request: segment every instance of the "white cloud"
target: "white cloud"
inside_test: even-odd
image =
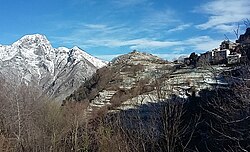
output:
[[[104,40],[106,39],[100,40],[101,39],[97,39],[93,40],[89,40],[86,42],[92,45],[96,45],[110,47],[116,47],[127,46],[131,49],[154,49],[165,48],[182,44],[181,42],[177,41],[159,41],[146,39],[142,39],[124,40],[120,40],[110,39]]]
[[[110,1],[117,6],[122,7],[129,7],[137,5],[146,3],[148,0],[112,0],[114,1]]]
[[[71,33],[67,34],[68,35],[49,37],[52,38],[52,42],[56,42],[58,44],[68,45],[69,47],[77,45],[84,49],[88,50],[90,49],[104,47],[110,48],[112,49],[121,47],[133,50],[134,49],[147,51],[152,50],[163,49],[175,51],[171,54],[181,54],[181,53],[193,50],[199,50],[205,51],[210,50],[216,47],[218,47],[221,40],[217,40],[212,38],[208,36],[201,36],[193,37],[185,39],[176,39],[178,40],[160,38],[143,34],[144,35],[135,34],[142,29],[133,29],[132,27],[128,27],[123,25],[119,25],[99,24],[76,23],[74,24],[69,24],[73,26],[71,27],[66,25],[60,26],[60,30],[64,29],[70,29]],[[192,25],[190,24],[183,24],[176,28],[171,31],[177,30],[181,30]]]
[[[71,32],[61,36],[52,36],[50,37],[53,43],[62,44],[84,46],[89,47],[93,47],[93,45],[92,44],[100,46],[98,43],[100,44],[107,43],[102,40],[108,41],[106,42],[110,43],[114,43],[115,42],[110,42],[107,40],[108,38],[112,40],[117,39],[123,39],[127,37],[129,37],[133,38],[133,30],[132,30],[124,25],[118,25],[98,24],[92,24],[81,22],[67,22],[63,24],[59,24],[58,30],[62,31],[61,30],[69,31]],[[94,42],[96,41],[100,40],[99,41],[101,42]]]
[[[180,25],[174,28],[168,30],[167,32],[172,32],[181,31],[186,29],[190,27],[192,24],[184,24]]]
[[[146,15],[142,21],[142,25],[144,25],[146,27],[150,27],[154,29],[156,29],[169,26],[177,23],[181,21],[176,17],[176,12],[172,9],[169,8],[163,11],[158,11],[154,10],[150,12]]]
[[[177,19],[175,11],[171,9],[159,10],[150,9],[144,13],[140,18],[138,22],[133,24],[125,23],[120,23],[120,21],[116,21],[101,23],[89,23],[77,21],[72,21],[64,22],[61,24],[56,24],[59,26],[54,30],[65,31],[70,31],[65,34],[60,36],[56,36],[52,37],[52,41],[58,44],[62,44],[84,46],[88,49],[92,47],[99,47],[103,46],[112,48],[117,47],[123,46],[127,46],[131,49],[153,49],[170,47],[178,44],[177,42],[170,40],[162,40],[165,37],[162,31],[166,32],[167,28],[171,26],[180,24],[180,20]],[[149,2],[149,0],[131,0],[125,1],[111,0],[111,2],[124,3],[130,3],[135,5],[139,3],[143,3],[145,1]],[[177,30],[181,30],[188,27],[188,24],[184,24],[179,26]],[[159,41],[159,38],[163,41]],[[174,31],[174,29],[171,30]]]
[[[229,32],[233,32],[232,31],[237,29],[237,25],[233,24],[229,25],[223,24],[221,24],[216,26],[213,28],[223,33]]]
[[[137,39],[139,40],[134,40],[130,41],[132,45],[132,46],[129,47],[132,49],[154,49],[165,48],[173,46],[180,45],[181,43],[182,42],[174,41],[158,41],[154,40],[142,39]]]
[[[250,1],[248,0],[213,0],[213,1],[206,3],[199,8],[198,11],[202,13],[208,14],[211,17],[209,17],[207,22],[197,25],[196,27],[201,29],[205,29],[214,28],[220,30],[230,30],[235,22],[241,22],[244,18],[249,18],[250,14]]]
[[[199,36],[197,37],[190,38],[186,40],[185,40],[184,44],[185,42],[185,44],[190,46],[197,50],[200,50],[205,51],[213,49],[218,47],[220,43],[221,40],[217,40],[210,38],[212,37],[206,36]]]
[[[132,50],[136,49],[139,50],[148,50],[165,49],[169,48],[167,49],[175,50],[176,54],[179,54],[176,52],[180,52],[187,50],[191,48],[197,50],[206,51],[219,47],[221,40],[212,39],[211,37],[207,36],[200,36],[196,37],[193,37],[182,41],[178,40],[174,41],[166,40],[162,41],[158,40],[142,39],[122,40],[112,39],[94,39],[86,41],[87,44],[93,46],[103,46],[112,48],[119,47],[127,46],[128,47]]]
[[[84,24],[84,26],[90,29],[92,29],[95,30],[93,29],[99,30],[103,30],[107,28],[107,26],[103,24]]]
[[[186,48],[182,46],[178,46],[180,47],[175,47],[173,50],[177,52],[180,52],[185,51]]]

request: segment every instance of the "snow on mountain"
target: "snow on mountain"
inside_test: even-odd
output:
[[[81,50],[79,47],[75,46],[71,49],[73,49],[76,50],[81,51],[81,55],[83,55],[85,59],[89,61],[91,63],[98,68],[100,68],[104,66],[105,65],[107,64],[103,62],[105,61],[103,61],[99,60],[87,53]]]
[[[53,48],[47,38],[43,35],[37,34],[32,35],[27,35],[23,37],[19,40],[9,46],[0,45],[0,74],[11,81],[15,83],[23,82],[29,84],[31,83],[40,87],[48,96],[61,100],[65,97],[70,94],[76,89],[98,69],[106,65],[104,62],[90,55],[77,47],[70,49],[63,47],[57,48]]]

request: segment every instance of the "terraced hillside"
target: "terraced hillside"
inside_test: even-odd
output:
[[[165,99],[174,94],[185,99],[193,93],[199,94],[197,93],[203,89],[212,88],[215,86],[222,86],[227,84],[222,80],[217,73],[226,69],[223,67],[213,67],[213,69],[195,68],[183,67],[179,64],[171,63],[152,55],[135,51],[125,55],[123,55],[113,60],[109,65],[98,70],[94,76],[66,99],[63,103],[70,102],[85,102],[89,105],[87,109],[89,113],[102,109],[106,109],[110,111],[116,111],[128,109],[152,102],[157,102]]]

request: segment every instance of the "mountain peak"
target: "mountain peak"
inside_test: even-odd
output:
[[[82,50],[77,46],[75,46],[71,49],[78,50]]]
[[[20,39],[14,43],[12,44],[15,45],[31,45],[35,43],[36,44],[43,44],[51,46],[49,45],[51,45],[49,41],[48,40],[45,35],[37,34],[34,34],[30,35],[26,35],[24,36]]]
[[[48,40],[45,35],[37,34],[33,34],[31,35],[27,35],[23,36],[20,40],[25,40],[36,41],[40,40],[41,41],[48,41]]]
[[[102,67],[106,65],[105,63],[81,50],[80,48],[76,47],[69,49],[65,47],[60,47],[57,49],[52,47],[46,36],[39,34],[34,34],[32,35],[26,35],[21,38],[10,46],[0,46],[0,74],[7,78],[9,77],[15,79],[19,82],[31,83],[35,85],[41,89],[41,93],[47,94],[49,96],[54,98],[58,101],[62,99],[70,94],[91,76],[97,69]]]
[[[119,56],[115,58],[111,61],[113,64],[126,63],[136,64],[144,62],[166,62],[166,61],[158,57],[151,54],[137,51],[136,52],[135,50],[127,54]]]
[[[100,68],[106,65],[107,64],[102,61],[91,55],[83,50],[77,46],[75,46],[70,50],[75,50],[73,51],[77,52],[83,56],[85,56],[83,57],[95,66],[95,67]]]

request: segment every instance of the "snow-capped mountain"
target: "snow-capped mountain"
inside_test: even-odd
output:
[[[0,45],[0,74],[9,80],[13,82],[18,83],[22,82],[28,84],[32,84],[40,87],[43,91],[45,93],[51,97],[56,98],[56,100],[61,100],[70,94],[76,89],[98,69],[106,65],[104,62],[90,55],[77,47],[70,49],[63,47],[57,48],[53,48],[50,43],[45,36],[38,34],[32,35],[26,35],[16,42],[9,46]]]

